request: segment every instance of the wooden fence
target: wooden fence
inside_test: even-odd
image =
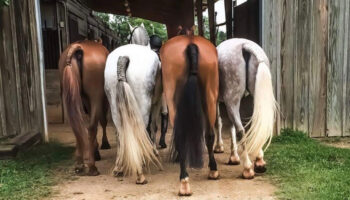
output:
[[[280,105],[281,116],[278,123],[279,127],[290,127],[308,132],[311,137],[338,136],[350,136],[350,14],[350,1],[345,0],[263,0],[262,17],[262,45],[270,58],[277,99]]]
[[[41,95],[41,89],[38,43],[34,0],[12,0],[9,7],[0,8],[0,138],[16,135],[37,132],[43,133],[43,115]]]

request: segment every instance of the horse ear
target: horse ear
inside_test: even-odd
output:
[[[134,28],[130,25],[132,24],[128,23],[130,31],[131,33]]]
[[[144,23],[142,21],[141,27],[145,28]]]

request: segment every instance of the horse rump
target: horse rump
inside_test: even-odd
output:
[[[174,161],[178,159],[183,159],[188,166],[192,168],[203,168],[204,134],[204,127],[202,99],[198,76],[198,47],[194,44],[189,44],[186,50],[186,54],[189,65],[189,73],[188,78],[183,88],[177,105],[174,125],[173,144],[173,148],[171,152],[171,157]]]
[[[278,105],[275,99],[273,90],[273,86],[272,82],[271,73],[265,58],[267,57],[263,50],[256,44],[248,43],[243,45],[243,49],[251,54],[255,56],[258,62],[257,71],[255,79],[254,94],[253,93],[254,101],[253,114],[248,124],[250,126],[245,135],[242,139],[240,143],[246,143],[246,147],[249,154],[256,157],[265,144],[265,151],[271,142],[273,134],[274,123],[276,115],[278,109]]]
[[[83,113],[84,113],[82,100],[81,95],[81,77],[82,69],[81,62],[83,54],[83,50],[79,44],[72,44],[68,50],[66,57],[66,61],[65,66],[63,69],[62,82],[62,91],[63,101],[66,108],[69,121],[72,128],[75,133],[80,133],[87,134],[86,126],[85,128],[84,124],[84,120]],[[72,63],[73,57],[76,57],[77,61],[76,63]]]
[[[118,78],[116,99],[118,120],[117,127],[119,144],[118,147],[118,156],[116,160],[116,166],[121,168],[125,175],[129,175],[142,174],[142,166],[148,167],[151,162],[161,168],[162,167],[158,159],[154,153],[152,145],[144,123],[136,100],[133,92],[130,86],[127,82],[126,75],[126,71],[129,64],[129,57],[125,56],[120,56],[117,65],[117,74]]]

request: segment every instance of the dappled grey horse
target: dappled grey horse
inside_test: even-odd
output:
[[[248,179],[254,177],[254,171],[259,172],[263,172],[266,170],[262,147],[267,143],[265,150],[270,143],[272,137],[277,104],[274,97],[268,58],[262,48],[254,42],[244,39],[230,39],[221,43],[217,48],[218,52],[220,85],[219,94],[219,102],[223,102],[226,108],[230,123],[231,139],[231,155],[229,160],[229,164],[239,164],[238,148],[236,139],[236,135],[241,139],[243,167],[244,166],[243,177]],[[240,105],[242,98],[248,93],[253,96],[254,100],[253,114],[248,124],[249,127],[246,132],[241,120],[240,113]],[[223,151],[223,144],[221,134],[221,122],[219,109],[218,105],[217,120],[217,140],[215,150],[217,152]],[[256,158],[254,170],[252,163],[249,156]]]
[[[137,44],[145,46],[148,46],[159,55],[159,51],[161,46],[161,40],[158,36],[152,35],[150,39],[146,29],[145,28],[144,24],[142,22],[141,26],[132,27],[129,23],[130,32],[129,41],[130,44]],[[162,99],[161,120],[161,136],[159,142],[160,149],[161,148],[166,148],[167,146],[165,142],[165,137],[168,126],[168,111],[166,103],[164,99],[164,94]],[[154,143],[155,146],[156,144],[156,135],[151,135],[152,140]],[[152,123],[151,120],[147,128],[150,134],[150,127]],[[149,118],[152,119],[152,117]],[[156,124],[155,121],[154,124]]]

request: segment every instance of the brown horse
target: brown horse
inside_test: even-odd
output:
[[[88,168],[86,175],[98,175],[99,173],[95,165],[95,161],[100,159],[96,137],[98,123],[99,121],[103,129],[102,149],[110,148],[106,134],[106,129],[107,121],[106,116],[108,109],[108,102],[104,90],[104,74],[105,64],[109,51],[99,42],[85,40],[71,44],[67,48],[60,56],[59,64],[59,68],[62,90],[63,100],[67,113],[69,121],[76,138],[76,166],[75,171],[80,174],[84,174],[84,160],[87,160],[86,164]],[[85,126],[84,114],[88,114],[89,118],[88,127]]]
[[[209,155],[209,164],[210,170],[208,179],[219,179],[219,174],[213,152],[214,136],[213,130],[216,119],[216,107],[218,95],[219,82],[218,71],[218,58],[215,46],[203,37],[186,35],[181,35],[173,38],[166,42],[162,48],[160,54],[162,65],[163,85],[167,103],[169,110],[170,122],[174,128],[174,151],[173,158],[180,160],[180,185],[179,196],[188,196],[192,194],[189,183],[189,177],[185,167],[199,168],[203,167],[204,135],[205,131],[205,139]]]

